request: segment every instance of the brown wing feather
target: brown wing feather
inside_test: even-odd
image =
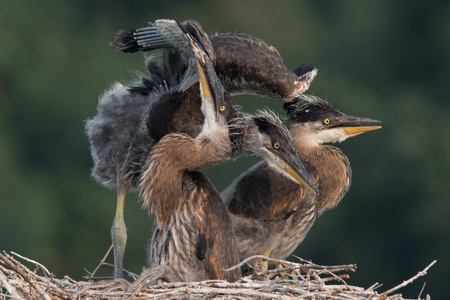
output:
[[[260,167],[249,169],[240,179],[233,194],[230,199],[226,199],[229,211],[233,214],[252,219],[276,220],[288,216],[300,206],[306,195],[305,189],[300,184],[294,184],[290,181],[279,176],[280,175],[268,166],[267,161],[258,166]]]
[[[273,47],[268,45],[263,41],[254,37],[244,34],[233,34],[228,33],[212,36],[210,39],[216,53],[216,64],[215,68],[226,90],[232,94],[257,94],[278,99],[285,99],[290,97],[294,83],[298,78],[296,74],[286,68],[278,51]]]

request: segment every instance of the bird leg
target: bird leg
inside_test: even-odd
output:
[[[123,278],[123,259],[126,246],[127,238],[126,228],[124,220],[124,205],[126,193],[118,192],[116,212],[111,231],[112,236],[112,240],[114,248],[115,278]]]
[[[169,266],[165,265],[160,265],[153,268],[144,269],[140,275],[138,279],[133,282],[124,293],[128,294],[120,299],[125,300],[133,296],[137,293],[143,288],[152,283],[151,282],[156,280],[157,284],[161,284],[162,281],[171,282],[178,282],[180,281]]]

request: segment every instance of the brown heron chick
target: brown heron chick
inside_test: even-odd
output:
[[[98,114],[86,123],[86,130],[91,146],[91,152],[94,163],[92,174],[97,181],[105,186],[117,189],[117,205],[116,214],[112,228],[112,237],[114,246],[115,268],[115,278],[121,278],[123,272],[122,262],[125,249],[127,236],[123,213],[125,197],[129,190],[138,186],[140,176],[152,146],[168,133],[173,132],[180,132],[195,138],[203,128],[204,117],[200,109],[202,103],[198,81],[198,72],[195,60],[186,57],[175,51],[164,51],[162,59],[162,66],[151,60],[147,62],[148,77],[142,77],[135,86],[130,87],[117,83],[101,97],[97,108]],[[245,124],[243,116],[233,101],[226,111],[229,128],[229,137],[232,143],[232,152],[242,147],[242,128]],[[152,126],[148,126],[148,120],[152,120]],[[151,105],[153,109],[149,111]]]
[[[283,259],[290,255],[303,240],[319,214],[326,210],[336,206],[349,189],[351,180],[351,170],[349,160],[340,149],[323,143],[341,142],[346,139],[368,131],[379,129],[381,126],[366,126],[370,124],[381,122],[377,120],[346,115],[335,109],[328,103],[316,97],[309,96],[309,103],[299,107],[294,106],[288,107],[288,113],[292,124],[290,130],[301,160],[317,186],[319,194],[315,194],[307,190],[302,186],[282,177],[266,162],[260,162],[238,177],[221,195],[228,206],[235,231],[238,246],[241,258],[263,254],[271,258]]]
[[[192,57],[192,52],[187,35],[190,35],[203,51],[207,54],[215,69],[224,87],[232,96],[242,94],[252,94],[279,99],[285,102],[290,102],[308,89],[317,72],[311,64],[304,64],[292,71],[287,69],[277,49],[272,46],[268,46],[265,42],[249,35],[228,33],[215,35],[210,37],[205,33],[198,22],[193,20],[188,20],[182,23],[172,20],[158,20],[153,23],[149,22],[150,26],[138,29],[124,29],[117,32],[115,36],[115,46],[121,51],[126,52],[147,51],[160,48],[171,49],[176,49]]]
[[[201,132],[195,138],[182,133],[169,133],[162,137],[152,149],[143,172],[140,185],[144,206],[156,217],[156,229],[150,246],[150,267],[169,266],[176,278],[181,281],[199,281],[209,279],[221,279],[234,282],[240,278],[240,271],[224,272],[223,270],[239,263],[238,252],[229,214],[216,189],[204,175],[194,170],[219,163],[232,156],[233,146],[230,139],[228,119],[231,115],[229,111],[235,108],[229,95],[220,84],[208,59],[203,57],[197,58],[200,80],[201,111],[205,118]],[[149,119],[149,129],[155,120]]]

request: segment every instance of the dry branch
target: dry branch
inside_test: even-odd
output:
[[[428,269],[432,267],[437,261],[438,260],[434,260],[433,262],[428,265],[425,269],[421,271],[413,277],[408,280],[405,281],[401,284],[383,293],[382,295],[386,296],[387,295],[403,287],[404,287],[415,280],[416,279],[427,274]],[[421,292],[422,294],[422,291]]]
[[[403,299],[400,294],[387,296],[391,293],[407,285],[419,277],[425,275],[428,270],[435,262],[432,263],[415,276],[399,285],[379,295],[374,289],[381,286],[377,283],[367,289],[348,285],[344,279],[348,278],[348,274],[335,274],[339,272],[355,272],[356,268],[354,264],[335,266],[322,266],[300,259],[301,263],[276,260],[268,260],[289,267],[282,269],[274,269],[244,277],[240,281],[233,283],[217,280],[188,283],[165,283],[154,286],[145,286],[131,293],[124,292],[129,284],[123,281],[119,284],[114,280],[98,282],[76,281],[67,276],[62,279],[58,279],[41,264],[35,261],[13,253],[17,257],[38,267],[34,272],[29,269],[4,251],[0,255],[0,299],[53,299],[57,300],[82,299],[183,299],[188,298],[192,299],[203,298],[226,299],[329,299],[337,300],[360,299],[378,299],[399,300]],[[254,280],[256,278],[269,278],[270,275],[274,279],[263,281]],[[98,268],[94,272],[90,273],[87,279],[91,280]],[[45,276],[40,276],[36,273],[41,269]],[[240,264],[249,263],[254,257]],[[104,264],[104,257],[100,264]]]

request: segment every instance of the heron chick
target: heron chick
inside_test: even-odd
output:
[[[223,91],[215,90],[211,82],[207,67],[198,61],[200,80],[201,110],[205,117],[202,130],[195,138],[182,133],[170,133],[161,138],[151,151],[141,179],[141,194],[144,205],[156,217],[156,229],[151,243],[150,266],[155,267],[162,265],[169,266],[179,281],[197,281],[209,279],[221,279],[234,282],[240,278],[239,270],[227,273],[222,270],[237,264],[239,259],[234,233],[231,229],[231,220],[224,204],[215,188],[205,176],[195,170],[217,164],[232,155],[232,144],[230,140],[227,117],[232,115],[229,111],[235,108],[231,102],[231,98]]]
[[[127,236],[123,213],[125,197],[130,190],[138,187],[140,177],[152,147],[163,137],[168,133],[173,132],[184,133],[194,138],[203,130],[204,116],[200,110],[202,103],[200,92],[198,71],[195,59],[187,57],[175,51],[164,51],[162,59],[162,66],[150,59],[147,63],[148,76],[143,76],[131,87],[117,83],[109,90],[102,95],[99,102],[97,115],[86,122],[86,132],[90,142],[94,166],[92,170],[93,177],[101,184],[108,187],[117,189],[117,207],[112,229],[112,238],[114,247],[115,267],[115,278],[123,278],[123,258],[126,246]],[[234,107],[227,110],[228,115],[229,137],[232,143],[230,156],[242,146],[242,126],[238,123],[243,121],[241,110],[235,109]],[[148,119],[153,120],[150,127]]]
[[[349,189],[351,180],[351,170],[349,160],[340,149],[323,143],[341,142],[346,139],[368,131],[378,129],[382,127],[367,125],[381,122],[377,120],[346,115],[332,107],[329,103],[316,97],[309,96],[308,103],[298,107],[296,105],[288,106],[288,112],[291,122],[290,131],[301,160],[314,181],[318,189],[317,195],[302,186],[280,176],[276,170],[266,162],[260,162],[235,179],[232,184],[221,193],[222,198],[226,201],[234,227],[238,246],[241,258],[262,254],[273,258],[284,259],[292,253],[303,240],[318,216],[326,210],[336,206]]]

